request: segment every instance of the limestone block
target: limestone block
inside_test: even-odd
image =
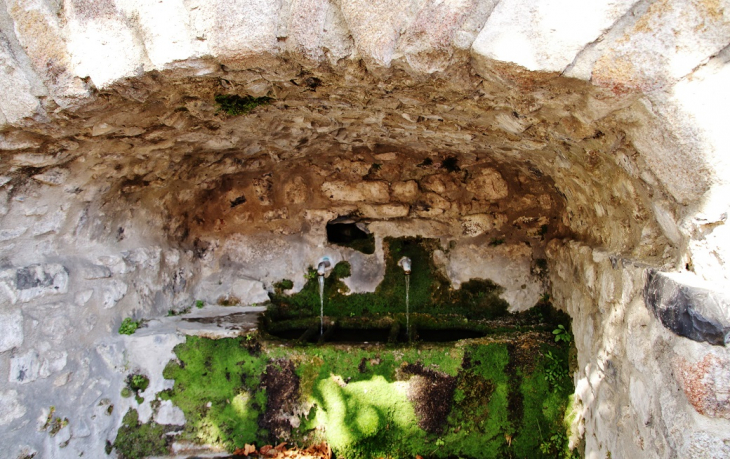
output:
[[[647,92],[676,82],[709,58],[725,48],[730,40],[730,15],[725,7],[719,2],[695,1],[674,2],[669,0],[662,0],[651,4],[645,13],[621,35],[607,45],[607,49],[595,63],[591,76],[591,82],[620,91],[630,89],[637,89]]]
[[[67,47],[67,43],[54,3],[41,0],[10,0],[6,2],[8,12],[12,18],[15,32],[18,40],[26,52],[33,68],[50,90],[54,100],[60,105],[65,107],[69,106],[79,99],[89,95],[89,91],[81,79],[70,70],[75,68],[73,54],[82,55],[83,44],[78,42]],[[104,34],[95,37],[98,43],[105,39]],[[107,60],[103,60],[99,65],[108,65]]]
[[[253,188],[257,198],[258,198],[260,204],[264,206],[268,206],[272,204],[272,196],[273,180],[271,174],[267,174],[263,176],[254,179],[252,183]]]
[[[711,344],[724,345],[730,340],[730,295],[723,291],[719,291],[708,285],[691,272],[675,273],[667,273],[652,271],[648,271],[644,288],[645,304],[663,324],[668,329],[681,336],[697,341],[705,341]]]
[[[228,273],[214,273],[202,280],[198,285],[195,293],[195,297],[203,300],[209,304],[216,304],[220,299],[224,299],[246,305],[262,303],[268,300],[268,294],[264,288],[263,283],[257,280],[246,278],[235,278],[235,273],[230,272]]]
[[[366,181],[353,183],[344,181],[336,181],[334,182],[324,182],[321,188],[323,193],[329,198],[334,201],[355,202],[387,203],[390,199],[389,187],[387,183],[383,181]]]
[[[0,310],[0,353],[7,351],[13,348],[22,345],[24,339],[23,328],[23,317],[21,312],[18,308],[13,310]]]
[[[41,183],[53,186],[63,185],[67,179],[69,175],[69,171],[66,169],[55,168],[39,174],[34,175],[33,178],[34,179]]]
[[[699,413],[706,416],[730,419],[730,357],[726,354],[710,351],[697,361],[689,361],[681,357],[676,357],[672,363],[674,368],[674,373],[688,400]]]
[[[0,74],[0,93],[8,95],[12,93],[12,97],[6,97],[0,98],[0,113],[5,120],[0,120],[0,125],[7,123],[15,123],[24,118],[32,116],[41,108],[38,99],[34,96],[31,83],[14,57],[13,52],[4,34],[0,33],[0,61],[3,66],[3,70]]]
[[[506,289],[500,296],[510,304],[509,310],[513,312],[525,310],[535,305],[542,293],[542,286],[538,278],[531,274],[532,253],[529,247],[521,244],[517,245],[504,244],[496,247],[491,247],[486,244],[458,243],[456,247],[450,251],[446,269],[450,279],[456,287],[472,278],[491,280]]]
[[[301,204],[307,201],[309,194],[309,189],[301,176],[298,176],[288,181],[284,185],[284,193],[286,202],[292,204]]]
[[[389,67],[394,56],[400,33],[411,21],[416,12],[417,2],[413,0],[402,1],[394,0],[379,0],[374,2],[367,0],[348,0],[340,5],[343,16],[354,39],[355,46],[369,68]]]
[[[114,3],[124,12],[126,17],[135,17],[147,57],[151,62],[153,66],[159,69],[165,68],[167,64],[177,61],[199,56],[199,48],[204,47],[204,42],[196,40],[190,28],[190,20],[185,4],[182,0],[159,2],[150,2],[142,0],[118,0]]]
[[[127,293],[127,284],[117,279],[110,280],[112,281],[107,281],[102,288],[102,304],[104,309],[109,309],[115,306]]]
[[[473,237],[493,230],[499,230],[507,221],[507,216],[503,214],[475,214],[462,217],[461,222],[464,236]]]
[[[46,216],[35,225],[33,226],[32,233],[35,236],[43,235],[49,233],[56,233],[60,230],[62,225],[65,220],[66,214],[62,210],[58,210]]]
[[[83,279],[90,280],[108,278],[112,276],[111,270],[107,267],[102,265],[90,264],[85,264],[79,267],[79,273]]]
[[[263,284],[259,281],[250,279],[237,279],[230,285],[230,293],[237,298],[238,298],[245,304],[261,303],[268,300],[268,294],[264,288]]]
[[[473,193],[477,199],[490,200],[495,200],[505,198],[509,195],[508,186],[501,174],[497,170],[490,168],[485,168],[475,174],[467,183],[466,189]]]
[[[92,4],[80,3],[71,3],[64,10],[67,25],[65,29],[68,48],[75,62],[75,70],[80,77],[89,76],[97,87],[104,87],[121,78],[138,74],[143,65],[147,62],[144,45],[140,40],[137,31],[130,27],[131,23],[112,2],[97,2]]]
[[[233,68],[243,64],[243,59],[278,54],[277,36],[285,36],[285,31],[280,31],[279,13],[281,12],[279,3],[272,0],[237,0],[233,1],[220,0],[216,1],[197,1],[187,5],[190,10],[191,26],[195,36],[205,39],[209,52]]]
[[[36,148],[40,147],[43,143],[43,138],[28,132],[20,131],[10,131],[12,132],[0,134],[0,150],[20,150]]]
[[[642,379],[632,376],[630,380],[629,389],[629,398],[632,406],[639,416],[639,421],[645,425],[648,425],[652,418],[652,394],[647,389],[646,385]]]
[[[66,293],[68,289],[68,273],[62,265],[58,264],[46,264],[44,265],[31,265],[26,267],[15,269],[7,269],[0,272],[0,287],[3,287],[13,303],[19,302],[27,302],[33,299],[50,295],[61,294]]]
[[[556,0],[536,2],[528,0],[502,0],[494,9],[481,32],[472,45],[472,54],[477,58],[484,58],[515,63],[529,70],[548,72],[561,72],[570,64],[584,47],[598,38],[619,18],[626,13],[637,0],[605,0],[586,2],[579,0]]]
[[[426,190],[439,194],[439,195],[451,198],[460,190],[462,185],[460,181],[450,174],[435,174],[423,178],[420,182],[421,187]]]
[[[13,421],[25,415],[27,409],[20,403],[18,393],[16,390],[8,390],[0,392],[0,425],[7,426]]]
[[[335,3],[327,0],[293,0],[291,4],[291,9],[288,26],[288,33],[287,48],[299,52],[309,60],[318,61],[327,58],[331,64],[335,64],[340,60],[352,54],[354,48],[351,36],[341,12]]]
[[[185,425],[185,416],[181,409],[173,405],[170,400],[165,400],[160,403],[159,408],[154,416],[155,422],[164,425]]]
[[[404,204],[388,204],[376,205],[364,204],[359,206],[359,211],[363,217],[375,219],[388,219],[406,217],[409,213],[409,206]]]
[[[419,199],[415,204],[414,209],[416,215],[420,217],[430,218],[442,215],[451,208],[451,202],[435,193],[428,192],[422,194]]]
[[[398,42],[398,52],[403,54],[411,69],[420,73],[431,73],[445,70],[450,62],[455,47],[459,49],[468,49],[478,34],[497,1],[495,0],[483,1],[444,2],[437,0],[429,0],[420,4],[418,12],[403,32]]]
[[[396,182],[391,185],[392,191],[392,195],[395,200],[402,202],[413,202],[418,196],[419,191],[417,182],[413,180],[401,182]]]
[[[43,216],[47,214],[49,207],[46,205],[38,205],[40,206],[26,208],[25,213],[24,211],[25,216]]]
[[[94,137],[102,136],[108,134],[114,133],[121,130],[122,128],[117,126],[111,125],[105,122],[101,122],[96,124],[92,127],[91,135]]]
[[[4,189],[0,189],[0,217],[4,216],[8,213],[9,209],[9,196],[8,192]]]
[[[14,155],[10,161],[13,165],[22,167],[26,166],[33,167],[43,167],[52,166],[58,164],[68,157],[64,154],[54,155],[38,153],[20,153]]]
[[[24,226],[19,228],[9,229],[4,229],[0,230],[0,242],[2,242],[14,239],[24,234],[28,230]]]
[[[34,381],[39,378],[41,370],[41,361],[38,352],[34,350],[30,350],[24,354],[18,356],[11,359],[9,377],[8,381],[16,383],[25,384]]]

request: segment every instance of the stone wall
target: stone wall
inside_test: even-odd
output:
[[[644,288],[648,267],[640,261],[574,242],[552,241],[548,250],[550,275],[555,304],[560,305],[570,314],[578,352],[578,369],[575,375],[577,416],[573,424],[574,438],[582,437],[586,445],[586,458],[616,457],[727,457],[730,453],[726,436],[730,425],[727,384],[730,379],[730,353],[725,346],[714,346],[677,336],[656,319],[644,299]]]
[[[372,290],[382,275],[383,237],[418,235],[442,240],[436,261],[457,286],[472,277],[488,277],[502,285],[513,310],[523,309],[551,286],[535,272],[536,260],[547,257],[555,304],[573,316],[579,363],[576,393],[581,411],[575,428],[584,438],[589,457],[727,457],[727,354],[723,348],[672,334],[644,303],[644,276],[649,268],[691,275],[719,290],[729,281],[728,161],[723,109],[728,98],[730,7],[713,1],[572,1],[476,0],[467,2],[323,0],[164,1],[0,0],[0,89],[0,320],[0,430],[0,443],[11,446],[7,458],[38,452],[38,457],[99,456],[113,436],[127,403],[118,395],[125,375],[137,368],[157,368],[138,346],[156,346],[164,358],[179,337],[174,333],[134,344],[115,333],[123,317],[155,317],[230,294],[248,304],[261,302],[274,281],[289,277],[301,287],[303,270],[324,254],[353,262],[349,286],[356,291]],[[343,215],[361,222],[377,236],[373,256],[326,244],[325,223]],[[272,96],[273,100],[243,117],[218,112],[214,95]],[[54,435],[43,429],[50,407],[69,424]]]

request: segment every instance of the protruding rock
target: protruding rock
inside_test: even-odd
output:
[[[354,183],[341,181],[335,182],[325,182],[322,186],[322,190],[329,199],[336,201],[355,202],[387,203],[390,199],[388,183],[381,181],[367,181]]]
[[[26,267],[15,269],[7,269],[0,272],[0,287],[4,287],[6,291],[14,303],[18,301],[22,302],[26,302],[39,297],[43,297],[49,295],[66,293],[68,288],[68,273],[62,265],[58,264],[47,264],[45,265],[33,265]]]
[[[61,185],[65,182],[69,175],[69,171],[66,169],[55,168],[42,173],[34,175],[33,178],[39,182],[49,185],[56,186]]]
[[[106,283],[102,290],[103,306],[104,309],[108,309],[113,307],[127,294],[127,285],[120,280],[114,279]]]
[[[435,193],[428,192],[422,194],[420,198],[414,207],[416,215],[420,217],[430,218],[442,215],[451,208],[451,203],[446,199]]]
[[[529,0],[502,0],[496,6],[473,45],[472,52],[474,56],[515,63],[529,70],[547,72],[561,72],[570,64],[584,47],[595,40],[631,7],[637,0],[601,0],[588,3],[577,0],[569,0],[545,3],[534,3]]]
[[[490,200],[496,200],[506,198],[509,193],[507,184],[503,177],[497,170],[490,168],[485,168],[475,174],[475,175],[467,184],[467,190],[473,193],[477,199]]]
[[[490,215],[492,214],[477,214],[473,215],[469,215],[461,218],[463,233],[465,236],[474,237],[494,229],[499,230],[507,221],[506,215],[502,214]]]
[[[396,182],[392,184],[392,194],[394,199],[403,202],[413,202],[417,198],[419,191],[417,182],[413,180],[402,182]]]
[[[365,204],[358,207],[363,217],[377,219],[387,219],[404,217],[409,214],[409,206],[402,204],[389,204],[375,205]]]
[[[730,337],[730,296],[725,292],[715,290],[706,285],[693,273],[666,273],[651,270],[647,272],[644,294],[645,304],[661,321],[664,326],[678,335],[697,341],[705,341],[711,344],[720,345],[725,345]]]

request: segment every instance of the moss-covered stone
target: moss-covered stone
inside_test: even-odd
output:
[[[166,433],[172,430],[169,426],[164,426],[151,421],[144,424],[139,423],[137,410],[131,409],[124,415],[123,424],[119,429],[113,445],[122,459],[141,459],[149,456],[164,455],[168,453],[168,441]]]
[[[174,350],[178,358],[167,366],[163,377],[175,380],[174,388],[159,396],[170,399],[184,411],[187,422],[182,437],[205,443],[220,445],[232,450],[249,443],[265,444],[274,441],[293,441],[303,445],[327,441],[338,457],[359,458],[383,457],[404,458],[413,456],[483,458],[516,457],[548,458],[563,454],[567,446],[564,421],[573,383],[567,375],[569,350],[567,343],[554,343],[550,330],[500,336],[448,345],[426,345],[401,347],[355,346],[283,347],[262,341],[254,348],[244,338],[213,340],[191,336]],[[301,413],[291,429],[280,423],[272,411],[284,407],[287,413]],[[135,435],[149,434],[155,426],[141,427],[131,420],[125,420],[124,435],[132,435],[130,426],[136,426]],[[549,367],[558,364],[565,376],[552,383],[546,375]],[[422,391],[424,377],[431,385],[441,381],[445,384],[442,391]],[[422,398],[424,393],[446,398],[437,405]],[[263,373],[278,381],[269,395]],[[276,425],[277,435],[265,429],[266,425]],[[266,398],[276,392],[277,401]],[[443,419],[443,425],[434,418],[434,414]]]
[[[386,257],[385,277],[373,293],[351,293],[342,280],[350,275],[350,264],[344,261],[337,264],[325,281],[324,314],[329,317],[356,317],[400,314],[406,312],[406,281],[404,272],[396,263],[403,256],[411,258],[413,269],[410,275],[409,302],[409,312],[434,315],[457,314],[468,319],[492,319],[506,316],[508,305],[499,295],[503,289],[489,280],[474,279],[461,285],[461,289],[453,289],[449,281],[438,271],[433,262],[433,252],[438,246],[437,240],[420,238],[386,238],[384,242]],[[314,271],[311,267],[306,275],[307,281],[301,291],[291,295],[284,295],[279,288],[271,295],[272,303],[268,316],[275,320],[283,320],[298,317],[318,317],[320,309],[319,288]],[[405,315],[402,321],[405,326]]]

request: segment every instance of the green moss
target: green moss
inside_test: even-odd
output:
[[[505,243],[505,240],[502,238],[492,238],[488,245],[494,247],[501,245]]]
[[[138,418],[138,414],[136,410],[130,409],[125,415],[123,419],[123,424],[118,431],[113,445],[116,449],[122,459],[141,459],[150,456],[166,455],[168,453],[166,433],[171,429],[168,427],[151,422],[144,424],[140,424]]]
[[[134,333],[138,329],[141,324],[141,321],[135,321],[131,318],[127,317],[122,322],[118,330],[119,334],[123,334],[130,335]]]
[[[206,443],[224,445],[230,449],[241,448],[247,443],[253,443],[266,437],[267,432],[258,429],[258,419],[265,406],[265,392],[259,388],[260,378],[266,364],[265,359],[249,354],[244,338],[213,340],[189,336],[184,344],[178,345],[175,349],[179,362],[170,362],[163,373],[164,378],[175,380],[175,386],[167,394],[170,400],[182,409],[188,422],[186,432],[188,438]]]
[[[280,293],[284,291],[284,290],[288,290],[292,289],[294,285],[292,280],[287,279],[283,279],[282,281],[275,283],[274,282],[274,287],[277,292]]]
[[[215,95],[215,101],[218,105],[218,111],[222,111],[229,115],[234,116],[246,114],[261,105],[269,104],[273,99],[270,97],[258,97],[246,96],[242,97],[237,95]]]
[[[149,379],[145,375],[139,374],[135,374],[128,377],[128,384],[130,389],[135,392],[142,392],[146,390],[149,385]]]
[[[509,386],[510,382],[506,373],[506,367],[509,361],[507,348],[503,343],[483,346],[470,346],[466,352],[469,368],[462,371],[459,377],[457,391],[463,394],[455,405],[448,419],[448,427],[444,435],[440,437],[443,444],[434,454],[439,457],[456,455],[470,457],[500,457],[501,452],[509,445],[507,439],[515,430],[509,421],[508,404]]]
[[[450,283],[433,265],[433,251],[438,248],[437,240],[418,238],[385,238],[384,243],[386,250],[386,265],[384,278],[374,292],[351,294],[342,279],[350,276],[350,265],[346,262],[339,262],[325,280],[324,314],[329,317],[354,317],[401,314],[406,312],[405,298],[406,294],[405,275],[397,263],[404,256],[411,259],[413,268],[410,278],[409,307],[411,313],[442,314],[459,314],[469,319],[491,319],[507,315],[508,303],[500,298],[501,287],[488,280],[472,280],[463,284],[459,290],[452,289]],[[306,283],[300,292],[287,296],[278,291],[271,295],[272,304],[269,316],[276,321],[297,317],[318,317],[320,308],[319,290],[314,269],[310,267]],[[405,326],[405,315],[401,319]]]

